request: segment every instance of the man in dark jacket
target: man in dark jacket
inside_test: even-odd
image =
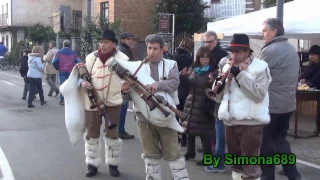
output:
[[[214,69],[215,65],[217,67],[221,59],[227,56],[229,56],[228,55],[227,51],[223,49],[220,45],[217,35],[214,31],[207,31],[204,35],[205,46],[209,48],[212,53],[212,59],[213,57],[212,65]]]
[[[207,31],[204,35],[205,46],[209,48],[212,53],[211,59],[211,65],[213,69],[218,68],[218,65],[221,59],[229,55],[226,50],[223,49],[220,45],[216,32],[212,31]],[[216,138],[215,138],[213,138],[212,142],[212,146],[214,147],[216,142],[215,142],[217,137],[217,139],[221,140],[225,137],[224,132],[225,131],[217,131],[216,133],[220,132],[219,133],[221,134],[216,134]],[[216,129],[220,129],[224,128],[223,122],[222,124],[221,121],[216,121]],[[220,104],[216,103],[216,107],[217,106]]]
[[[133,61],[134,59],[133,60],[133,55],[131,49],[131,48],[133,45],[133,37],[134,35],[130,33],[126,32],[124,32],[120,34],[120,43],[117,47],[117,51],[118,50],[122,52],[129,57],[129,61]]]
[[[120,43],[117,47],[117,51],[118,50],[122,52],[129,57],[129,61],[134,61],[132,53],[131,48],[133,45],[133,36],[131,33],[127,32],[124,32],[120,34]],[[130,134],[126,132],[125,127],[125,123],[127,111],[129,105],[128,102],[124,101],[121,110],[119,120],[118,136],[122,139],[132,139],[136,136]]]

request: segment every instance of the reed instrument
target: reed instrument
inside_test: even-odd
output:
[[[104,103],[99,97],[95,89],[94,88],[90,90],[87,90],[87,95],[89,99],[90,103],[90,109],[94,109],[97,108],[99,116],[104,118],[108,124],[108,129],[112,129],[116,127],[116,124],[112,121],[107,112],[107,107]],[[90,75],[86,67],[83,63],[78,63],[77,66],[80,76],[83,79],[91,84],[92,84],[91,76]]]
[[[139,81],[137,77],[131,74],[130,72],[115,61],[109,64],[109,68],[113,71],[122,79],[123,79],[131,84],[131,88],[144,100],[149,107],[151,111],[157,108],[166,116],[164,117],[168,117],[171,113],[169,112],[161,106],[161,104],[169,108],[179,119],[183,120],[187,119],[189,115],[183,112],[182,112],[170,105],[164,97],[160,95],[150,93],[145,85]],[[142,61],[140,65],[134,74],[136,74],[142,66],[144,64],[148,62],[148,58],[146,58],[146,59]]]
[[[209,88],[205,89],[205,93],[207,97],[211,99],[215,97],[217,96],[215,95],[217,95],[220,88],[225,82],[226,84],[226,81],[228,77],[228,75],[232,66],[228,69],[228,71],[221,77],[220,75],[216,78],[220,80],[216,81],[216,84],[214,88],[212,89]]]

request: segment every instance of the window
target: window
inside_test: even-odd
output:
[[[82,26],[82,12],[80,11],[73,11],[73,28],[81,28]]]
[[[9,43],[9,37],[10,36],[6,35],[6,40],[5,45],[8,49]]]
[[[102,18],[109,19],[108,16],[109,18],[109,2],[102,2],[100,5],[100,14]]]
[[[221,2],[221,0],[211,0],[211,4],[216,4]]]

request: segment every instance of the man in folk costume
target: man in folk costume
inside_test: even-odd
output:
[[[176,126],[171,127],[161,127],[150,118],[146,117],[142,114],[145,110],[141,109],[136,109],[135,105],[136,118],[138,119],[138,129],[144,153],[142,154],[145,164],[146,179],[162,180],[160,161],[162,158],[168,162],[175,180],[189,180],[189,175],[185,165],[185,159],[180,153],[180,148],[178,140],[178,132],[183,131],[182,128],[176,120],[174,115],[170,120],[176,123]],[[153,34],[146,37],[147,52],[149,59],[147,65],[150,75],[156,82],[150,85],[146,85],[147,89],[150,93],[160,92],[161,91],[166,93],[166,95],[171,96],[177,105],[178,102],[177,90],[180,82],[179,77],[179,73],[177,65],[175,61],[166,59],[163,59],[164,43],[165,45],[164,39],[159,35]],[[125,100],[132,100],[133,92],[130,82],[125,82],[122,87],[121,92]]]
[[[223,121],[226,126],[226,140],[229,153],[235,154],[238,156],[259,156],[262,139],[263,125],[270,123],[269,108],[269,99],[268,88],[271,81],[271,77],[267,63],[252,56],[252,51],[249,44],[249,37],[245,34],[234,34],[229,49],[231,52],[231,58],[223,68],[221,77],[227,77],[226,80],[219,78],[214,85],[218,93],[217,97],[223,95],[221,103],[218,112],[219,119]],[[233,180],[260,180],[261,170],[259,165],[252,165],[232,165],[232,176]]]
[[[121,96],[121,79],[116,74],[109,72],[108,65],[114,58],[119,60],[128,61],[128,57],[121,52],[116,50],[116,45],[117,41],[115,33],[109,30],[105,30],[100,38],[99,47],[98,51],[93,52],[86,57],[86,67],[92,79],[92,84],[79,78],[78,84],[82,90],[86,91],[94,88],[96,91],[99,97],[107,107],[107,113],[110,118],[117,126],[116,128],[108,129],[108,124],[106,121],[106,129],[105,127],[106,134],[103,138],[105,142],[105,161],[108,166],[109,164],[109,171],[111,175],[115,177],[121,175],[117,168],[120,161],[120,157],[122,145],[122,140],[118,136],[117,132],[119,121],[119,116],[123,100]],[[86,131],[84,135],[86,162],[87,166],[86,177],[92,177],[96,174],[101,163],[100,150],[101,149],[100,142],[100,130],[102,122],[102,118],[98,114],[97,109],[90,109],[90,102],[88,96],[84,95],[85,108],[86,112]]]

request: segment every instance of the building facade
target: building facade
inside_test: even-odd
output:
[[[152,24],[154,16],[156,11],[156,7],[158,0],[137,0],[133,1],[123,0],[95,0],[94,9],[94,13],[96,17],[99,14],[110,20],[110,22],[114,22],[116,20],[120,20],[121,31],[126,31],[134,34],[138,41],[142,41],[146,36],[152,32]]]
[[[225,19],[230,17],[244,14],[259,10],[261,9],[261,0],[205,0],[205,1],[209,6],[210,7],[205,10],[205,16],[211,19],[212,20],[220,20]]]
[[[53,13],[59,13],[63,15],[63,19],[69,27],[74,28],[81,28],[83,23],[83,17],[86,15],[90,8],[93,9],[92,5],[94,0],[52,0],[0,0],[0,40],[8,47],[9,51],[13,44],[25,39],[26,37],[26,31],[27,27],[32,26],[39,23],[45,26],[51,26],[52,21],[51,18]]]

